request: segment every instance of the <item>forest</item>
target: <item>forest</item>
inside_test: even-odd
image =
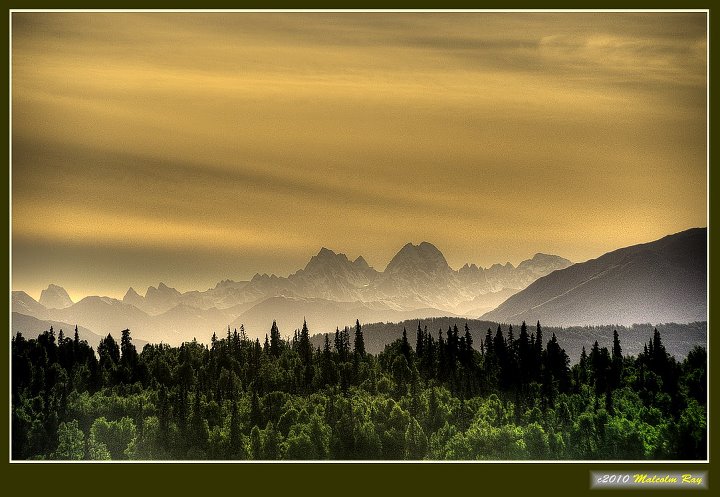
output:
[[[285,338],[274,323],[263,341],[250,339],[242,329],[213,334],[208,346],[194,340],[173,348],[165,344],[148,344],[138,353],[128,329],[121,332],[119,342],[109,334],[94,351],[84,340],[51,329],[30,340],[17,333],[11,340],[12,459],[17,460],[604,460],[693,460],[707,458],[707,359],[705,347],[697,346],[680,362],[668,353],[657,330],[638,356],[625,355],[616,331],[611,349],[590,343],[573,365],[554,334],[544,338],[540,322],[530,334],[527,326],[490,328],[477,345],[467,325],[430,332],[420,324],[375,355],[366,352],[361,323],[354,326],[325,335],[323,347],[313,347],[307,324]]]

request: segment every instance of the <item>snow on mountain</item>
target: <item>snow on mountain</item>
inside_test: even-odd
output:
[[[501,300],[523,288],[538,277],[570,264],[566,259],[539,254],[515,268],[510,264],[493,266],[487,269],[467,264],[457,271],[451,268],[441,251],[428,241],[416,245],[409,243],[400,249],[383,272],[376,271],[361,255],[351,261],[347,256],[324,247],[308,261],[305,267],[286,277],[258,273],[249,281],[222,280],[213,288],[202,291],[181,292],[163,283],[148,288],[144,297],[130,287],[121,301],[104,297],[89,297],[61,309],[47,309],[22,292],[13,295],[13,309],[22,314],[80,324],[100,333],[115,332],[129,327],[136,336],[147,340],[176,343],[196,337],[200,340],[214,331],[220,331],[230,323],[238,323],[245,319],[248,331],[263,319],[278,319],[289,326],[305,313],[312,316],[318,325],[329,326],[360,318],[365,322],[445,315],[475,316],[496,306]]]

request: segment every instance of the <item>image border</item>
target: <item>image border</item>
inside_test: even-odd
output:
[[[529,477],[523,486],[523,479],[516,475],[520,471],[529,473],[544,472],[551,478],[556,472],[570,473],[556,481],[561,483],[559,487],[553,487],[555,492],[557,489],[568,486],[572,488],[572,494],[577,494],[588,489],[588,471],[605,469],[608,471],[648,468],[658,471],[678,469],[678,466],[688,467],[693,470],[710,470],[710,461],[713,455],[711,441],[711,413],[714,407],[713,397],[709,395],[712,376],[710,364],[713,362],[710,344],[712,308],[708,305],[708,458],[703,461],[111,461],[111,462],[32,461],[31,463],[40,462],[49,466],[42,466],[41,471],[75,473],[74,465],[82,469],[85,464],[100,464],[108,469],[100,469],[96,466],[91,471],[101,475],[112,469],[114,464],[131,464],[148,468],[140,473],[154,472],[166,473],[171,470],[181,475],[183,481],[189,474],[199,472],[201,479],[220,476],[228,472],[237,475],[242,466],[262,479],[262,474],[280,471],[294,473],[296,470],[308,477],[308,473],[321,477],[318,473],[331,471],[337,475],[371,471],[373,474],[381,475],[386,472],[395,476],[406,474],[406,478],[411,478],[410,473],[415,473],[423,482],[430,475],[467,479],[467,473],[482,477],[483,494],[492,488],[493,477],[488,478],[488,474],[496,473],[501,484],[500,489],[514,488],[514,484],[534,491],[543,485]],[[710,109],[713,103],[710,98],[711,74],[711,24],[713,17],[708,8],[643,9],[551,9],[551,12],[668,12],[668,11],[688,12],[689,11],[707,12],[708,39],[708,73],[707,95],[709,104],[707,106],[708,132],[707,149],[708,304],[711,302],[712,265],[710,264],[710,246],[712,245],[711,215],[711,129]],[[11,178],[12,178],[11,159],[12,157],[11,17],[13,12],[79,11],[79,12],[168,12],[169,10],[182,12],[228,11],[229,9],[61,9],[61,8],[41,9],[41,8],[9,8],[8,38],[8,261],[11,261],[12,254]],[[431,12],[482,12],[489,9],[380,9],[379,12],[393,12],[431,11]],[[33,464],[26,464],[27,461],[8,461],[13,466],[12,471],[27,475],[32,469]],[[378,12],[378,9],[323,9],[320,12]],[[545,12],[547,9],[490,9],[493,12]],[[276,12],[278,9],[230,9],[232,12]],[[29,484],[53,488],[49,478],[42,482],[37,479]],[[8,345],[8,367],[3,368],[7,383],[10,384],[10,353]],[[279,9],[287,12],[308,12],[307,9]],[[8,280],[11,288],[11,264],[8,264]],[[453,485],[441,487],[446,493]],[[351,476],[341,477],[341,481],[347,482]],[[9,430],[7,435],[7,447],[10,447]],[[232,468],[223,469],[223,465],[232,464]],[[10,414],[6,426],[10,427]],[[182,490],[194,488],[192,484]],[[469,468],[463,468],[463,465],[473,465]],[[482,467],[482,464],[490,464],[490,467]],[[8,308],[8,322],[10,322],[10,313]],[[557,462],[564,471],[556,467]],[[89,475],[92,480],[96,475]],[[573,466],[569,471],[568,464]],[[326,465],[336,465],[328,468]],[[278,467],[275,465],[280,464],[284,466]]]

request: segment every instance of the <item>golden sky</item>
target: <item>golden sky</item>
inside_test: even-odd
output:
[[[260,271],[285,275],[303,266],[323,245],[352,258],[362,255],[380,271],[406,242],[430,241],[444,253],[451,266],[521,261],[540,251],[582,261],[623,246],[648,241],[691,227],[706,226],[706,14],[700,13],[13,13],[12,17],[12,286],[36,296],[51,282],[63,285],[75,299],[92,293],[121,297],[131,284],[142,294],[147,286],[162,281],[181,290],[209,288],[222,278],[245,279]]]

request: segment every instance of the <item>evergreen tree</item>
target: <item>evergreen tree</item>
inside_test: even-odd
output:
[[[201,398],[201,392],[198,384],[195,389],[193,400],[193,406],[190,421],[190,446],[202,451],[205,451],[208,436],[207,427],[204,414],[202,409]]]
[[[132,373],[136,367],[138,362],[138,354],[136,349],[132,342],[129,328],[122,331],[120,348],[121,352],[121,363],[124,367],[128,368],[130,373]]]
[[[443,337],[443,333],[441,328],[438,333],[437,356],[437,377],[443,381],[447,379],[449,366],[448,367],[447,358],[446,343]]]
[[[463,360],[464,366],[468,367],[472,366],[473,356],[473,341],[471,333],[467,322],[465,323],[464,344],[465,352]]]
[[[485,352],[486,356],[489,356],[494,355],[494,348],[493,346],[494,342],[493,340],[491,328],[488,328],[484,342],[485,348]]]
[[[350,349],[349,334],[349,330],[346,326],[341,332],[336,328],[335,341],[335,348],[338,353],[340,361],[343,362],[347,361],[349,358]]]
[[[275,357],[279,357],[281,352],[281,338],[280,333],[275,320],[273,322],[270,333],[270,354]]]
[[[403,332],[401,342],[400,351],[404,356],[409,365],[411,361],[410,354],[411,348],[408,341],[407,337],[407,333],[405,328],[403,328]]]
[[[588,377],[588,357],[584,346],[583,345],[579,363],[579,367],[580,375],[579,379],[582,384],[587,383]]]
[[[611,359],[611,388],[615,389],[620,386],[623,372],[623,360],[622,351],[617,330],[614,330],[613,335],[613,345]]]
[[[333,383],[333,365],[332,354],[330,345],[329,334],[325,333],[324,336],[324,343],[322,355],[322,380],[324,385],[328,385]]]
[[[360,325],[359,320],[356,320],[355,334],[354,347],[354,351],[355,355],[361,358],[365,356],[365,347],[363,333]]]
[[[544,348],[541,325],[538,320],[536,326],[534,355],[533,363],[535,367],[535,370],[532,375],[536,378],[540,378],[542,365],[543,364],[542,357],[543,350]]]
[[[418,326],[416,334],[416,344],[415,351],[418,358],[422,358],[424,354],[424,337],[419,320],[418,322]]]
[[[532,352],[530,348],[530,342],[525,321],[523,321],[521,325],[517,346],[518,353],[519,375],[520,383],[525,384],[529,383],[532,372],[531,366],[532,362],[531,355],[532,357]]]
[[[306,322],[291,350],[283,340],[278,358],[272,356],[271,332],[263,349],[259,338],[249,339],[242,328],[208,347],[193,341],[176,346],[149,344],[138,354],[127,330],[117,344],[110,334],[101,340],[97,356],[87,342],[50,330],[28,340],[19,333],[11,339],[11,452],[13,459],[145,458],[160,459],[331,457],[342,459],[407,458],[456,459],[492,458],[623,459],[705,459],[707,443],[707,352],[696,346],[681,363],[668,353],[657,329],[636,358],[623,356],[617,329],[611,347],[600,347],[596,340],[588,354],[583,346],[578,364],[569,369],[569,359],[553,334],[535,365],[537,341],[523,323],[516,338],[489,329],[476,357],[468,324],[462,337],[452,321],[443,323],[437,339],[418,325],[418,346],[413,354],[406,332],[377,356],[369,353],[351,362],[340,361],[340,350],[350,351],[350,328],[335,331],[336,354],[327,333],[318,349],[311,344]],[[527,375],[538,369],[540,376]]]
[[[241,430],[237,404],[234,399],[231,406],[229,434],[229,455],[229,459],[243,459],[243,447]]]
[[[299,354],[304,364],[307,365],[311,364],[312,358],[312,348],[309,337],[309,331],[305,319],[303,322],[303,326],[298,339]]]

